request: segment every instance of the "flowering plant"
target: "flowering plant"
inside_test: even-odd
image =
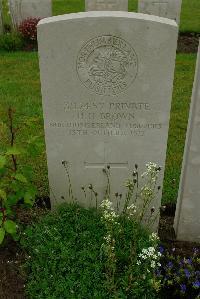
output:
[[[25,41],[29,42],[31,44],[35,44],[37,41],[37,25],[40,20],[40,18],[27,18],[19,25],[18,29]]]
[[[160,261],[161,254],[158,250],[158,245],[159,239],[156,233],[149,234],[146,227],[146,234],[147,241],[143,248],[138,248],[136,239],[143,226],[152,223],[157,215],[154,216],[155,208],[150,206],[155,197],[160,189],[157,185],[158,178],[161,168],[154,163],[148,163],[146,166],[146,171],[142,174],[142,178],[146,179],[141,187],[139,181],[138,166],[136,165],[132,176],[126,183],[127,191],[123,207],[121,207],[122,212],[120,212],[120,207],[123,195],[115,194],[117,201],[117,211],[114,210],[113,204],[110,199],[110,187],[109,172],[110,168],[108,166],[104,171],[107,175],[108,180],[106,196],[100,206],[102,210],[102,214],[101,219],[106,229],[104,240],[101,248],[105,259],[105,269],[107,280],[108,289],[111,294],[120,295],[116,292],[121,288],[126,289],[125,293],[132,298],[136,298],[136,296],[143,296],[145,288],[149,290],[149,297],[154,298],[153,293],[160,291],[160,279],[155,275],[155,271],[161,266]],[[118,279],[119,271],[123,273],[126,278],[123,282]],[[121,259],[126,264],[122,267]],[[131,231],[130,238],[128,236]],[[127,226],[130,231],[127,231]]]
[[[142,183],[140,183],[139,175],[138,170],[138,165],[136,164],[131,178],[127,180],[126,185],[128,190],[126,194],[125,205],[124,203],[123,213],[127,215],[130,219],[130,216],[135,217],[136,221],[141,222],[148,227],[154,224],[159,215],[159,211],[152,205],[156,198],[161,188],[158,184],[158,180],[161,169],[162,168],[155,163],[150,162],[146,164],[146,170],[141,176]]]
[[[160,252],[162,252],[162,258],[161,262],[162,266],[157,270],[157,278],[161,279],[162,287],[165,292],[169,292],[173,294],[174,298],[180,297],[181,298],[199,298],[198,295],[200,295],[200,259],[199,250],[196,248],[194,248],[192,257],[186,258],[176,254],[176,249],[173,247],[172,252],[160,246]]]

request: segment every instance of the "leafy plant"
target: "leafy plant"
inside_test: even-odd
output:
[[[27,253],[26,270],[28,274],[26,289],[27,295],[31,298],[65,298],[69,299],[80,298],[97,298],[101,299],[110,298],[150,298],[156,298],[156,293],[152,273],[148,273],[146,266],[142,270],[142,265],[138,266],[137,263],[138,257],[143,248],[148,248],[151,246],[157,246],[157,241],[152,241],[147,230],[127,218],[118,218],[119,223],[118,228],[123,227],[123,232],[119,229],[115,229],[115,256],[116,260],[114,272],[114,287],[107,282],[108,268],[107,257],[102,246],[106,241],[105,238],[107,230],[102,219],[103,215],[101,211],[94,208],[86,209],[74,204],[64,204],[58,206],[56,211],[50,213],[44,217],[36,224],[26,229],[21,240],[21,244]],[[130,257],[130,243],[134,242],[134,258]],[[128,267],[131,262],[131,269]]]
[[[17,205],[21,205],[21,207],[32,207],[35,201],[36,189],[32,181],[32,168],[28,164],[24,166],[21,162],[24,158],[28,159],[28,155],[32,156],[37,155],[40,144],[38,141],[38,137],[31,137],[26,142],[23,148],[16,145],[16,135],[21,129],[14,127],[14,110],[9,107],[7,115],[7,121],[0,124],[1,141],[5,137],[10,144],[1,144],[0,153],[0,245],[3,241],[6,233],[11,235],[15,239],[17,239],[17,226],[15,210]],[[30,126],[32,122],[31,120],[24,120],[24,126]],[[22,126],[21,122],[20,126]]]
[[[0,48],[1,50],[10,51],[22,50],[24,46],[24,42],[21,35],[17,32],[9,32],[2,35],[0,35]]]
[[[153,163],[146,164],[147,171],[141,176],[144,178],[142,187],[139,183],[138,165],[136,165],[131,179],[128,180],[124,206],[119,209],[120,203],[117,204],[116,212],[110,199],[111,195],[110,177],[111,171],[109,164],[103,171],[107,178],[105,197],[98,210],[98,195],[91,183],[88,187],[90,196],[94,197],[96,208],[87,210],[75,204],[60,206],[58,211],[46,217],[39,223],[27,230],[22,240],[22,244],[31,258],[27,261],[29,276],[27,288],[28,295],[32,298],[137,298],[156,298],[160,287],[160,281],[155,274],[155,270],[160,267],[159,259],[161,255],[158,249],[159,239],[155,233],[151,233],[144,224],[149,226],[156,217],[155,208],[152,213],[151,204],[160,189],[156,185],[161,168]],[[66,171],[69,191],[68,195],[70,200],[76,202],[73,193],[68,161],[61,161]],[[115,194],[117,200],[122,201],[123,196]],[[87,196],[86,187],[82,186],[85,198]],[[42,276],[37,275],[42,272]],[[146,212],[150,209],[150,213]]]

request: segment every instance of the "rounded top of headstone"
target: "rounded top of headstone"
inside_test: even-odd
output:
[[[78,19],[97,18],[123,18],[139,20],[144,21],[155,22],[176,27],[178,27],[175,21],[165,18],[152,15],[148,15],[146,14],[129,12],[119,11],[90,11],[88,12],[84,12],[74,13],[56,16],[48,18],[43,19],[38,23],[38,27],[51,23],[74,20]]]

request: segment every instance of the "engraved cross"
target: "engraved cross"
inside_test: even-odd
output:
[[[107,157],[106,144],[104,141],[104,158],[102,162],[89,162],[85,161],[84,164],[85,168],[95,168],[93,169],[101,168],[99,169],[105,168],[108,164],[110,167],[111,168],[128,168],[128,161],[121,162],[108,160]]]

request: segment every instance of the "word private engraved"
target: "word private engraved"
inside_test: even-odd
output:
[[[79,77],[81,81],[87,88],[91,90],[97,94],[104,95],[116,95],[122,92],[128,88],[135,79],[137,75],[138,69],[138,60],[135,51],[128,42],[121,38],[115,36],[109,35],[104,35],[92,39],[87,42],[81,49],[78,55],[77,62],[77,72]]]

